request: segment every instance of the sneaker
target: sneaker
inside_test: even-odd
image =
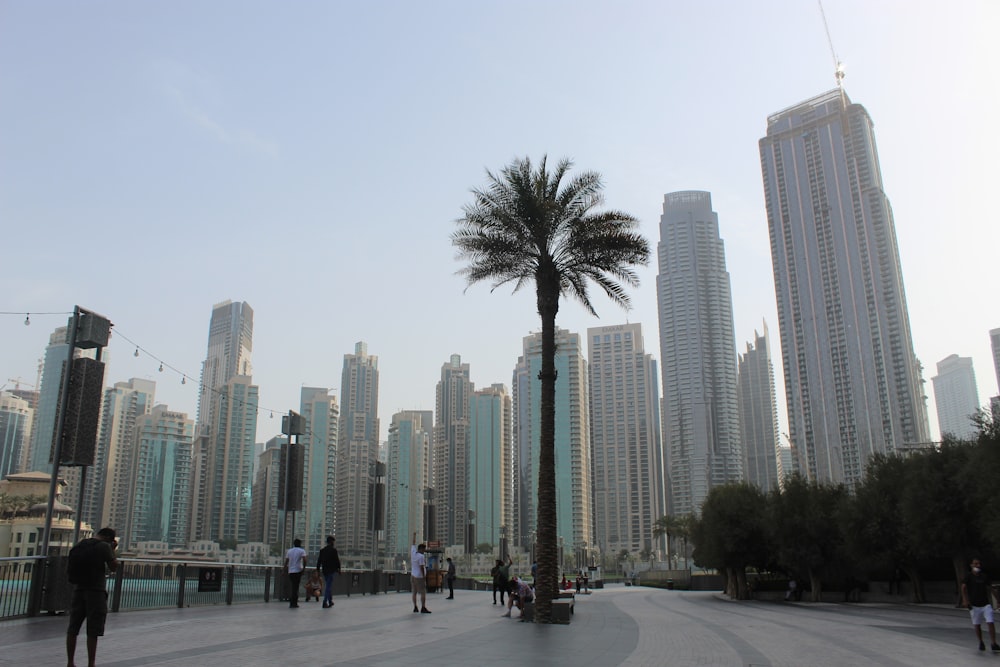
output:
[[[979,650],[981,651],[985,651],[985,646],[984,642],[980,641],[979,644]]]
[[[1000,652],[1000,646],[996,643],[992,643],[991,646],[991,651],[996,652]]]
[[[502,615],[502,617],[509,618],[511,617],[511,612],[509,611]]]
[[[419,613],[419,608],[415,606],[413,609],[413,613]]]
[[[420,610],[420,613],[428,614],[433,613],[425,607]]]

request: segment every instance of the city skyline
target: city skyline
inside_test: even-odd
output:
[[[432,408],[437,367],[453,353],[470,362],[476,387],[507,381],[523,337],[539,327],[531,295],[464,288],[447,238],[470,190],[514,155],[574,157],[577,167],[604,174],[608,205],[637,215],[652,242],[663,194],[688,187],[712,191],[732,277],[736,346],[748,342],[761,319],[777,322],[756,141],[763,134],[767,115],[832,87],[833,66],[817,7],[790,1],[728,9],[577,3],[570,17],[553,5],[532,6],[533,24],[518,20],[525,5],[468,8],[459,15],[439,7],[395,6],[390,21],[376,8],[288,8],[276,13],[220,2],[189,21],[194,4],[177,3],[167,10],[110,3],[98,8],[10,3],[2,10],[6,24],[18,26],[0,45],[0,69],[9,98],[0,118],[0,218],[10,222],[9,287],[0,306],[7,345],[0,353],[0,384],[33,384],[50,332],[65,323],[74,303],[106,315],[116,323],[105,384],[137,378],[157,381],[157,401],[194,416],[207,313],[220,300],[246,301],[254,306],[254,383],[260,387],[259,443],[277,434],[281,423],[267,414],[297,408],[301,386],[331,387],[339,401],[340,356],[358,340],[367,340],[383,366],[379,412]],[[954,353],[974,358],[981,401],[999,393],[990,372],[989,331],[1000,323],[981,303],[1000,232],[985,223],[979,207],[1000,169],[990,158],[1000,143],[1000,130],[987,118],[1000,94],[987,86],[1000,13],[996,3],[964,1],[940,11],[915,11],[912,5],[830,2],[825,9],[838,54],[847,64],[846,90],[874,117],[886,194],[893,203],[916,355],[923,363],[927,395],[933,362]],[[598,321],[566,301],[556,325],[575,332],[624,320],[644,324],[649,339],[656,335],[655,265],[644,268],[630,314],[597,297]],[[551,91],[516,54],[510,63],[495,60],[510,39],[544,40],[554,51],[592,63],[592,69],[567,75],[566,89]],[[141,260],[143,273],[135,280],[110,283],[78,258],[92,230],[106,270]],[[467,83],[484,71],[497,90],[488,106],[467,98]],[[949,119],[949,141],[914,142],[941,118]],[[623,95],[627,104],[583,103],[594,83],[609,96]],[[775,367],[782,433],[787,431],[781,367]],[[461,315],[443,322],[429,316],[429,302]],[[707,33],[729,46],[714,51],[698,47]],[[516,101],[526,89],[538,98],[529,113]],[[595,52],[577,37],[601,34],[603,47]],[[364,294],[341,286],[363,281]],[[927,406],[936,434],[933,396]]]

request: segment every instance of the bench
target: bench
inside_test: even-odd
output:
[[[562,624],[569,624],[574,613],[575,599],[561,598],[552,600],[552,622]],[[535,603],[532,602],[525,605],[522,613],[521,620],[525,622],[534,622]]]

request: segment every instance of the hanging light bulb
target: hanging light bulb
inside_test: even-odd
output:
[[[28,313],[26,313],[26,317],[24,323],[25,326],[29,326],[31,322],[30,321],[30,314]]]
[[[181,383],[182,385],[186,384],[186,376],[183,376],[182,374],[182,379]]]
[[[272,419],[274,418],[274,414],[272,410],[270,413],[270,418]]]
[[[163,372],[164,368],[162,361],[159,366],[159,372]]]
[[[138,347],[137,347],[134,353],[135,358],[136,357],[139,357],[139,351]]]

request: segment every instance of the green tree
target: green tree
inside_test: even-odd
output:
[[[844,487],[807,481],[799,475],[787,479],[782,490],[775,489],[768,496],[768,522],[771,532],[775,560],[794,576],[806,576],[810,582],[812,601],[820,601],[823,577],[836,571],[842,562],[843,542],[840,530],[847,493]]]
[[[924,602],[924,592],[918,559],[903,521],[901,506],[903,493],[906,487],[910,469],[909,460],[900,457],[877,454],[870,461],[863,482],[857,486],[844,517],[843,532],[847,556],[855,566],[864,571],[879,569],[888,571],[893,578],[897,569],[903,572],[911,582],[913,602]]]
[[[493,552],[493,545],[488,542],[480,542],[476,547],[476,553],[481,554],[489,554]]]
[[[537,494],[537,555],[536,617],[539,623],[551,623],[551,602],[557,590],[559,574],[555,482],[555,324],[561,297],[568,295],[578,299],[590,313],[596,315],[588,290],[591,281],[597,284],[613,302],[627,308],[631,301],[622,283],[636,287],[640,281],[632,266],[647,264],[651,252],[648,243],[636,230],[638,223],[633,216],[617,211],[596,211],[603,203],[601,176],[594,172],[584,172],[564,182],[572,163],[562,159],[551,172],[544,157],[535,169],[529,158],[517,159],[496,174],[487,171],[487,187],[473,190],[473,203],[466,205],[451,240],[468,265],[460,271],[469,285],[488,280],[494,289],[512,283],[514,292],[533,282],[541,321],[540,424]]]
[[[722,571],[726,576],[726,591],[734,599],[743,599],[747,598],[746,568],[750,566],[762,568],[766,565],[768,556],[768,534],[765,523],[767,498],[759,489],[749,484],[732,483],[712,488],[702,506],[701,516],[694,522],[692,536],[694,544],[694,560],[697,565]]]
[[[967,443],[946,439],[939,449],[915,455],[908,462],[909,472],[901,501],[901,513],[913,551],[920,558],[947,558],[951,560],[957,583],[964,577],[971,550],[979,548],[984,542],[974,519],[982,509],[971,506],[974,498],[968,484],[968,470],[973,458],[973,447]]]

